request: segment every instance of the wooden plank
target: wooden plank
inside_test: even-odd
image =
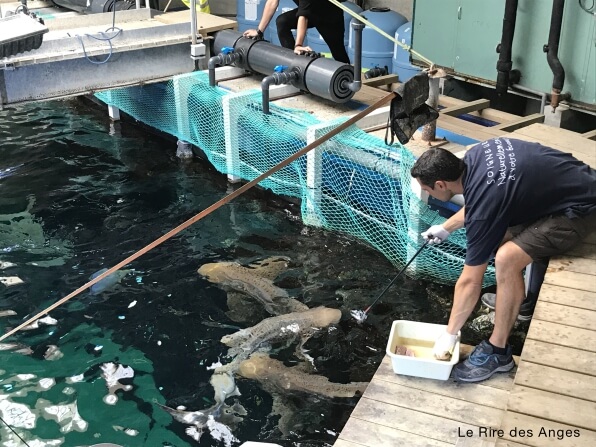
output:
[[[540,293],[540,302],[549,302],[574,307],[596,311],[596,293],[587,291],[566,288],[550,284],[543,284]]]
[[[462,105],[466,103],[466,102],[467,101],[456,98],[448,96],[442,95],[439,96],[439,102],[438,100],[439,106],[440,106],[444,108],[452,107]]]
[[[567,371],[554,367],[522,361],[518,368],[518,370],[515,380],[516,385],[520,385],[541,390],[594,402],[596,402],[596,376],[583,374],[577,372]],[[558,366],[559,362],[553,364]],[[563,364],[566,359],[562,359]]]
[[[354,445],[373,447],[390,447],[401,446],[424,447],[422,446],[444,447],[451,446],[453,443],[444,442],[408,432],[407,430],[400,430],[372,421],[365,421],[353,415],[346,424],[340,435],[341,440],[350,442]],[[336,441],[335,446],[339,446]]]
[[[582,137],[593,140],[596,140],[596,129],[589,131],[582,134]]]
[[[354,101],[360,102],[364,104],[371,105],[389,94],[387,91],[364,85],[362,85],[361,89],[356,93],[352,99]]]
[[[526,338],[569,347],[583,350],[591,352],[596,352],[596,332],[590,330],[582,329],[536,319],[532,321]]]
[[[479,141],[484,141],[495,137],[495,135],[487,131],[489,128],[470,123],[463,120],[445,115],[440,115],[438,119],[437,124],[439,127],[448,131],[469,137]],[[467,125],[475,126],[474,128]]]
[[[480,99],[453,106],[444,108],[440,110],[441,114],[452,116],[457,116],[469,113],[469,112],[476,111],[490,107],[490,101],[486,99]]]
[[[525,339],[524,346],[522,352],[522,363],[526,363],[530,362],[547,366],[555,366],[560,369],[596,376],[596,353],[583,350],[566,347],[531,339]]]
[[[395,74],[390,74],[386,75],[380,76],[374,78],[368,79],[363,78],[362,81],[363,85],[366,85],[370,87],[376,87],[390,85],[398,82],[398,76]]]
[[[462,437],[457,440],[455,447],[496,447],[496,440],[490,440],[480,439],[475,436],[473,437]]]
[[[544,302],[539,299],[533,314],[533,318],[536,319],[565,325],[584,329],[596,331],[596,311],[589,310],[566,306],[554,303]]]
[[[427,414],[423,412],[412,410],[394,405],[385,404],[366,398],[361,398],[354,410],[351,417],[363,420],[395,429],[411,433],[420,436],[426,436],[435,440],[453,444],[457,441],[459,430],[471,430],[475,431],[479,428],[468,424],[441,417]],[[397,443],[392,445],[409,445]],[[373,446],[380,444],[366,444]]]
[[[476,116],[492,121],[499,123],[504,123],[514,121],[520,118],[520,116],[495,109],[491,108],[487,108],[476,112],[471,112],[470,115]]]
[[[443,417],[447,416],[457,421],[484,427],[499,427],[503,414],[503,410],[473,403],[460,399],[439,395],[432,392],[412,388],[373,378],[367,387],[363,397],[377,401],[416,411],[422,411],[427,414]]]
[[[505,131],[512,132],[515,130],[528,125],[536,123],[543,123],[545,118],[543,114],[536,113],[534,114],[519,118],[518,119],[503,123],[493,126],[494,129],[499,129]]]
[[[594,275],[564,271],[558,271],[554,272],[550,272],[545,275],[544,283],[557,285],[574,289],[596,292],[596,281]]]
[[[527,444],[522,444],[501,438],[496,441],[495,446],[496,447],[523,447],[529,445]]]
[[[219,17],[211,14],[197,12],[197,25],[199,33],[204,34],[226,29],[237,29],[237,22],[228,18]],[[156,15],[153,20],[166,24],[190,23],[190,14],[188,10],[181,10],[183,11],[170,12],[163,14]]]
[[[590,447],[596,445],[596,432],[552,421],[546,421],[542,419],[526,415],[513,412],[507,412],[504,419],[501,427],[504,431],[504,440],[508,440],[525,444],[536,447]],[[571,436],[564,436],[562,440],[557,438],[557,430],[563,430],[558,433],[565,434],[567,430],[571,430]],[[520,436],[520,429],[525,430],[524,437]],[[556,430],[550,437],[548,430]]]
[[[596,274],[596,261],[592,259],[587,258],[564,256],[559,256],[550,260],[547,272],[567,271],[592,275]]]
[[[514,371],[507,374],[499,374],[492,377],[491,380],[472,385],[471,384],[459,383],[451,380],[443,381],[413,377],[395,374],[392,368],[389,356],[385,356],[379,368],[375,374],[374,379],[382,380],[413,389],[424,390],[442,396],[457,398],[468,402],[480,404],[500,409],[505,409],[509,389],[513,388]]]
[[[574,132],[541,124],[532,124],[532,125],[524,127],[513,132],[513,137],[533,141],[538,141],[542,144],[573,154],[577,158],[593,166],[596,165],[596,141],[587,140],[580,135]]]
[[[596,403],[574,398],[567,396],[564,398],[559,394],[516,385],[511,392],[508,404],[508,411],[517,412],[544,419],[591,430],[596,430]]]
[[[333,447],[360,447],[365,445],[366,444],[356,443],[339,438],[338,438],[333,445]]]

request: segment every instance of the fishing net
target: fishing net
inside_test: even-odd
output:
[[[422,242],[419,234],[430,226],[446,221],[438,212],[422,200],[412,191],[410,170],[415,160],[414,155],[399,143],[387,145],[383,140],[352,126],[261,182],[261,186],[281,195],[299,198],[301,202],[302,218],[305,224],[349,234],[368,243],[382,253],[397,267],[406,263],[416,252]],[[179,76],[165,83],[126,88],[99,93],[97,97],[142,122],[193,144],[203,151],[218,171],[247,180],[252,180],[344,121],[322,122],[308,112],[270,105],[270,115],[262,114],[261,90],[235,92],[209,86],[207,72],[194,72]],[[465,232],[461,230],[451,235],[447,241],[437,246],[427,246],[409,267],[408,275],[445,284],[453,284],[459,276],[465,259]],[[491,264],[484,279],[484,286],[495,284],[494,268]]]

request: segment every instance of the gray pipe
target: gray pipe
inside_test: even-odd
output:
[[[268,114],[270,113],[269,108],[269,89],[270,85],[292,84],[300,77],[300,73],[294,69],[293,71],[277,72],[271,75],[264,78],[261,83],[262,95],[262,107],[263,113]]]
[[[218,66],[222,66],[229,65],[237,61],[241,58],[241,54],[233,52],[229,53],[220,53],[217,55],[210,58],[208,62],[209,85],[213,87],[215,84],[215,68]]]
[[[326,58],[313,58],[306,55],[296,55],[292,50],[274,45],[266,41],[244,38],[240,32],[229,30],[222,30],[216,34],[214,42],[214,51],[218,52],[225,47],[234,47],[234,53],[240,54],[239,59],[235,61],[235,65],[241,68],[266,75],[271,74],[279,65],[288,67],[287,72],[298,72],[299,76],[290,81],[292,85],[302,90],[338,103],[342,103],[351,99],[354,93],[348,86],[354,79],[353,66]]]
[[[365,25],[361,22],[355,21],[351,22],[351,26],[354,31],[355,36],[354,45],[355,43],[354,59],[354,76],[355,78],[353,82],[349,83],[348,87],[351,91],[356,92],[360,90],[362,85],[361,78],[362,65],[361,61],[362,55],[362,32]]]

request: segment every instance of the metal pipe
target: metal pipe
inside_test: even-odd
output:
[[[351,24],[355,36],[354,45],[354,80],[348,84],[348,87],[351,91],[356,92],[360,90],[362,85],[361,77],[362,65],[361,61],[362,55],[362,33],[365,25],[363,23],[359,22],[352,21]]]
[[[540,97],[541,104],[540,107],[540,114],[544,114],[545,107],[548,99],[548,95],[547,93],[535,90],[518,84],[515,84],[511,86],[513,89],[522,91],[536,95]]]
[[[553,80],[551,94],[551,105],[553,114],[560,101],[560,96],[565,80],[565,71],[558,57],[558,50],[560,38],[562,23],[565,0],[553,0],[553,6],[551,16],[551,20],[548,43],[543,49],[547,54],[547,61],[554,75]]]
[[[141,7],[141,2],[140,0],[136,0],[136,9],[140,9]]]
[[[516,20],[518,0],[506,0],[503,22],[502,35],[501,41],[497,47],[497,52],[499,56],[496,67],[498,71],[496,85],[496,90],[497,94],[501,95],[507,92],[510,81],[510,73],[512,69],[512,47]]]
[[[191,44],[196,46],[197,42],[197,21],[196,4],[196,0],[190,0],[190,4],[191,24]],[[149,0],[146,0],[147,4],[149,4]]]
[[[439,91],[440,77],[434,77],[430,76],[429,79],[429,96],[426,104],[434,109],[438,109]],[[424,125],[421,132],[421,136],[422,140],[430,143],[435,140],[436,132],[436,128],[437,124],[435,119],[429,123]]]

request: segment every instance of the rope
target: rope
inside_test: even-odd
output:
[[[381,29],[367,20],[363,17],[340,3],[336,0],[327,0],[336,6],[340,8],[345,12],[366,25],[410,53],[430,66],[434,65],[431,60],[425,57],[416,51],[411,48],[410,46],[398,41],[394,36],[391,36]]]
[[[5,420],[0,417],[0,421],[6,425],[22,442],[28,447],[30,447],[30,445],[14,430]]]
[[[66,296],[0,337],[0,341],[2,341],[38,319],[45,314],[65,303],[85,290],[141,256],[166,241],[191,225],[202,219],[258,184],[262,181],[328,140],[380,107],[391,101],[397,95],[392,92],[352,117],[334,129],[330,131],[281,162],[210,206],[157,239],[109,269],[100,275],[86,283]]]

